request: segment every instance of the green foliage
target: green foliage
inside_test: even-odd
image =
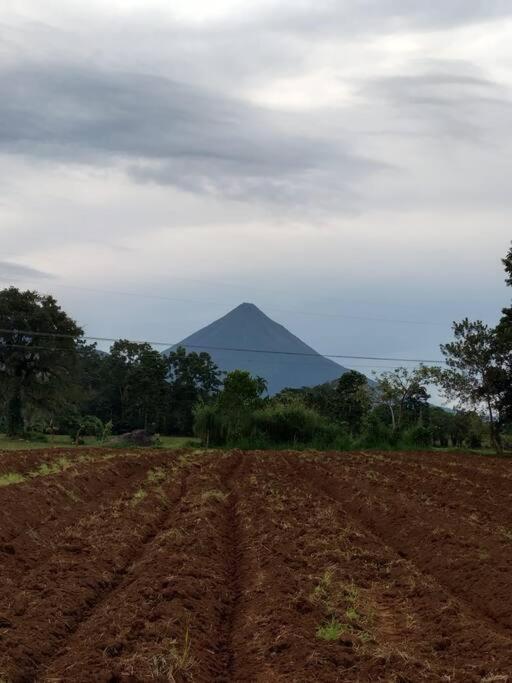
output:
[[[337,640],[342,636],[346,629],[344,625],[339,622],[334,616],[329,621],[322,625],[317,628],[316,634],[317,638],[328,641],[333,641]]]
[[[77,340],[82,334],[80,327],[64,313],[53,297],[41,295],[32,291],[23,292],[13,287],[0,291],[0,329],[5,331],[0,333],[0,404],[4,407],[8,435],[19,435],[29,430],[31,423],[48,417],[71,398],[76,387]]]
[[[376,413],[371,413],[368,417],[365,423],[362,434],[358,442],[359,446],[366,448],[389,448],[397,445],[398,433],[380,419]]]
[[[371,406],[371,400],[367,377],[358,372],[354,371],[349,371],[342,375],[338,381],[336,388],[335,405],[335,409],[336,415],[339,421],[348,425],[351,433],[355,435],[360,433],[365,417],[367,416]]]
[[[192,434],[195,419],[194,407],[198,402],[207,403],[218,393],[220,386],[220,371],[207,353],[187,353],[183,347],[179,347],[176,351],[171,352],[167,357],[168,372],[167,377],[167,407],[163,426],[165,430],[169,430],[176,434]]]
[[[261,377],[252,377],[248,371],[236,370],[227,374],[225,378],[223,388],[218,397],[217,404],[223,429],[224,436],[228,444],[236,443],[240,439],[246,437],[250,432],[252,424],[252,418],[254,411],[263,406],[264,402],[262,395],[266,390],[266,383]]]
[[[198,403],[193,410],[194,426],[194,434],[201,439],[201,443],[207,447],[224,445],[226,439],[225,428],[217,403],[212,403],[208,404],[202,403]]]
[[[398,433],[402,428],[408,413],[416,412],[416,420],[421,418],[422,408],[426,408],[429,396],[426,391],[426,385],[430,377],[429,371],[421,365],[418,369],[410,369],[401,367],[389,372],[384,372],[377,379],[377,385],[376,392],[377,402],[388,408],[391,419],[392,431]]]
[[[350,437],[343,428],[329,421],[315,411],[298,403],[292,404],[273,403],[253,413],[251,435],[254,442],[260,444],[265,441],[272,446],[285,445],[297,447],[302,445],[318,448],[336,448],[341,449],[348,448],[351,443]]]
[[[453,323],[454,341],[440,346],[446,359],[447,369],[431,368],[431,375],[437,382],[448,399],[457,400],[461,408],[479,409],[484,408],[487,414],[491,442],[499,453],[502,449],[500,433],[504,419],[502,413],[507,392],[510,388],[510,379],[501,359],[495,331],[481,321],[471,322],[466,318],[461,323]]]
[[[287,405],[276,403],[255,411],[252,417],[252,430],[266,435],[272,443],[307,443],[313,440],[315,434],[328,426],[327,421],[314,411],[299,404]]]
[[[117,431],[141,429],[148,431],[156,431],[165,403],[166,389],[167,363],[165,358],[147,343],[135,343],[120,339],[112,345],[110,354],[106,360],[107,378],[107,385],[110,395],[110,402],[112,413],[112,419]]]
[[[409,447],[427,447],[432,446],[433,437],[431,428],[421,425],[417,425],[406,430],[403,435],[401,441],[402,444]]]

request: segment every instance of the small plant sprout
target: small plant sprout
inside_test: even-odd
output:
[[[339,639],[341,635],[345,632],[345,627],[333,616],[329,621],[318,627],[316,634],[317,638],[328,641],[334,641]]]

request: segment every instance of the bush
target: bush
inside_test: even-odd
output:
[[[294,405],[274,404],[254,412],[252,418],[252,432],[258,434],[264,434],[270,442],[291,444],[296,443],[309,443],[316,437],[325,438],[330,426],[320,415],[313,410],[300,405]]]
[[[292,447],[306,446],[319,449],[331,448],[344,449],[349,448],[351,444],[350,436],[339,426],[329,421],[313,410],[297,403],[285,404],[277,403],[255,411],[252,417],[252,428],[250,440],[254,447],[258,447],[286,445]]]
[[[217,404],[211,404],[199,403],[193,408],[194,424],[194,435],[201,439],[202,444],[207,447],[224,445],[226,438],[226,431],[225,426],[221,418],[219,408]]]
[[[393,431],[391,427],[385,424],[375,415],[371,414],[367,419],[362,435],[358,443],[359,446],[365,448],[389,448],[397,445],[398,435],[393,433]]]
[[[34,431],[30,430],[32,431],[27,432],[25,436],[26,439],[30,442],[40,442],[44,443],[48,442],[48,436],[42,432],[40,431]]]
[[[428,447],[432,445],[433,439],[432,429],[421,425],[418,425],[407,430],[403,436],[403,444],[410,447]]]

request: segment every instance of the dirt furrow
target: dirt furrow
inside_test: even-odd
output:
[[[102,505],[122,495],[128,495],[141,483],[150,467],[163,467],[173,462],[177,456],[173,454],[145,454],[118,456],[115,460],[82,463],[68,468],[60,473],[29,480],[23,483],[0,490],[0,507],[4,511],[0,530],[0,576],[4,579],[4,574],[13,565],[20,564],[24,572],[52,552],[55,540],[64,529]],[[25,504],[30,499],[30,505]]]
[[[475,680],[480,680],[479,675],[484,676],[486,669],[490,672],[497,669],[502,676],[512,668],[512,658],[503,655],[511,651],[512,641],[510,631],[475,605],[473,599],[465,600],[451,588],[452,582],[429,571],[415,556],[404,553],[401,546],[397,546],[380,525],[376,526],[372,521],[380,518],[376,511],[366,508],[360,497],[356,505],[352,492],[344,489],[347,480],[333,480],[322,465],[307,463],[302,471],[312,487],[341,505],[363,532],[367,531],[375,537],[381,539],[396,558],[408,567],[406,574],[414,579],[415,583],[422,585],[421,594],[431,594],[427,604],[434,606],[437,598],[442,597],[440,609],[441,622],[436,618],[439,627],[444,619],[447,625],[440,629],[442,637],[438,644],[432,641],[433,649],[450,650],[449,655],[452,660],[455,649],[465,651],[465,661],[472,666],[463,674],[476,676]],[[397,603],[396,595],[385,589],[377,600],[375,586],[373,592],[375,609],[380,615],[386,640],[390,641],[389,630],[394,631],[404,604],[403,596]],[[420,553],[425,540],[417,537],[410,542]],[[423,621],[422,632],[426,634],[432,631],[432,625]],[[401,516],[402,521],[407,518],[407,511]],[[456,677],[451,680],[474,680]],[[470,642],[467,636],[469,632],[473,638]],[[414,618],[414,612],[407,617]]]
[[[169,484],[168,494],[169,502],[163,501],[158,486],[149,484],[140,501],[137,496],[121,498],[109,505],[104,505],[66,529],[55,539],[53,553],[43,565],[35,567],[14,584],[9,580],[0,584],[0,600],[4,628],[0,656],[0,671],[7,680],[33,680],[41,666],[61,647],[87,616],[120,582],[134,557],[138,557],[154,536],[166,512],[166,506],[179,496],[180,484],[175,482]]]
[[[238,463],[238,458],[217,455],[203,460],[199,468],[189,474],[183,495],[169,511],[159,531],[136,562],[132,563],[116,588],[79,626],[56,657],[45,667],[43,681],[101,681],[122,680],[201,681],[222,680],[229,663],[230,653],[227,646],[225,618],[233,607],[232,558],[226,556],[226,550],[231,548],[226,537],[231,531],[229,516],[234,507],[225,484]]]
[[[403,472],[399,484],[391,486],[380,478],[368,479],[366,469],[362,466],[359,472],[350,471],[341,476],[339,466],[327,466],[319,462],[309,462],[306,467],[316,469],[316,477],[323,489],[344,504],[348,510],[404,557],[410,560],[427,575],[431,575],[471,613],[505,636],[512,638],[512,605],[509,595],[508,569],[512,564],[512,539],[507,539],[505,522],[499,518],[499,511],[483,525],[466,514],[464,508],[459,509],[456,493],[448,497],[450,505],[440,506],[423,502],[435,498],[431,490],[439,485],[427,479],[420,489],[415,482],[412,486]]]

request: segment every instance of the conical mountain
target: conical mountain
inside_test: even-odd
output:
[[[184,347],[190,352],[207,352],[220,369],[227,372],[237,369],[247,370],[253,375],[263,377],[267,382],[269,394],[274,394],[286,387],[300,388],[306,386],[313,386],[334,380],[340,377],[347,369],[321,355],[290,332],[283,326],[272,320],[253,304],[243,303],[224,316],[186,338],[166,353],[180,346]]]

